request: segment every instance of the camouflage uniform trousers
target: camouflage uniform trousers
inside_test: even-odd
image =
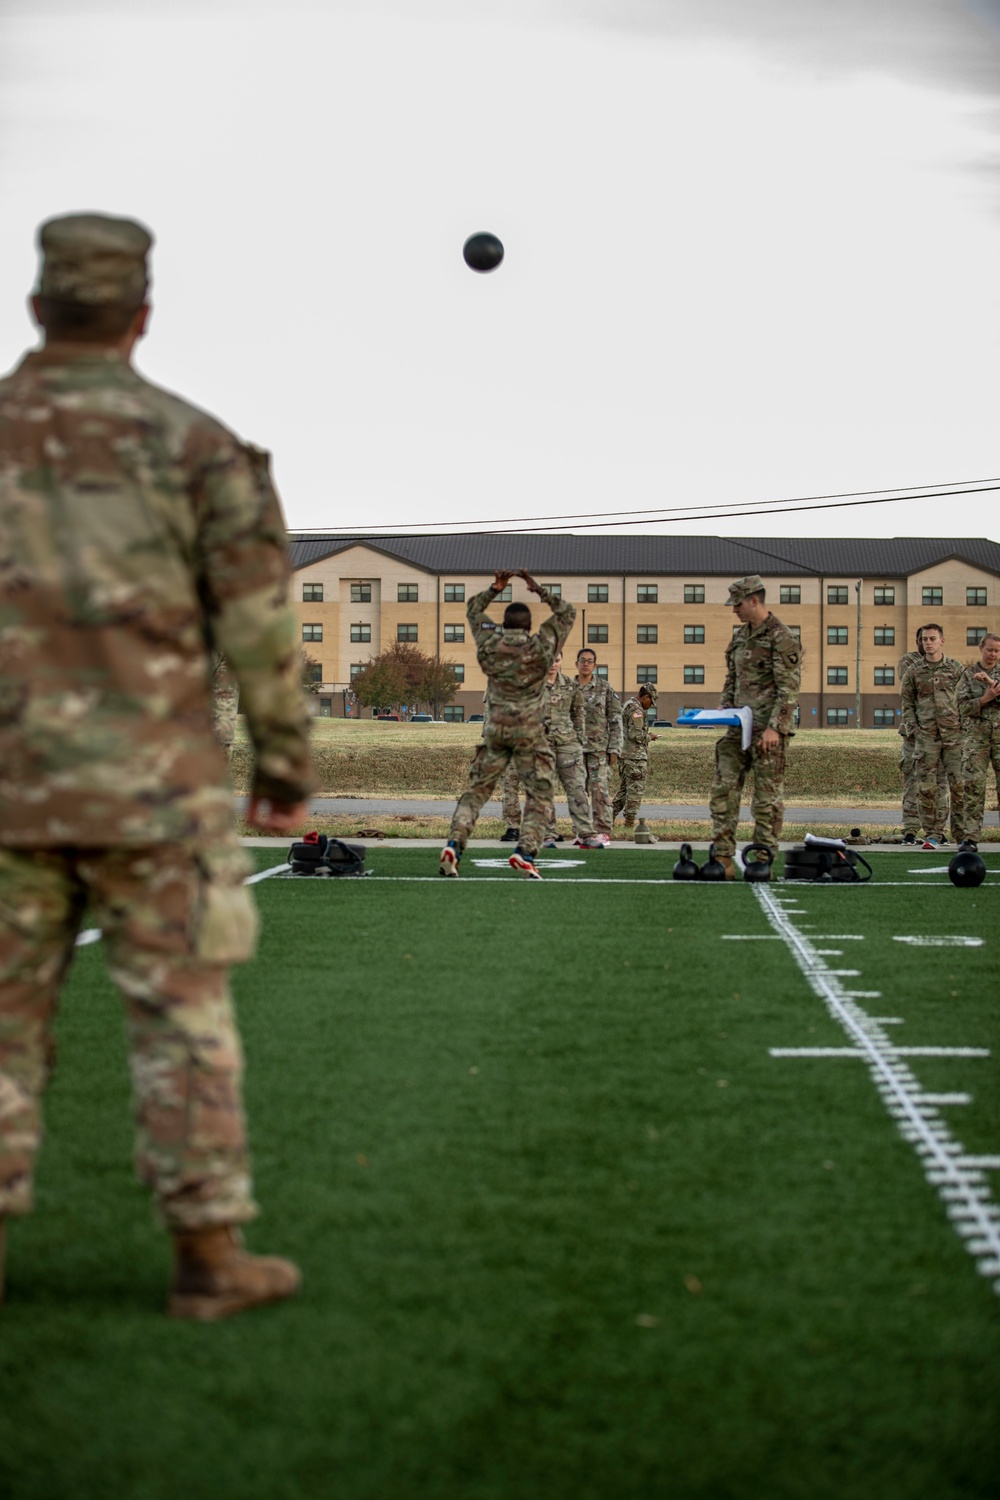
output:
[[[584,750],[587,792],[592,806],[593,825],[596,834],[605,834],[609,836],[612,832],[613,810],[609,784],[609,765],[607,753],[603,751],[597,752]]]
[[[1000,794],[1000,719],[995,718],[992,723],[978,726],[967,732],[963,754],[964,806],[965,836],[976,841],[982,838],[987,786],[991,764],[993,769],[997,790]]]
[[[634,823],[642,803],[648,774],[648,760],[629,757],[621,757],[618,766],[618,785],[613,804],[613,816],[617,817],[623,810],[626,826]]]
[[[752,769],[754,777],[752,812],[754,821],[753,842],[762,844],[776,852],[782,828],[784,811],[783,791],[788,737],[781,734],[778,749],[766,754],[760,750],[760,735],[756,733],[749,749],[743,752],[738,732],[732,737],[725,735],[716,742],[716,768],[710,799],[713,838],[717,855],[732,856],[735,852],[742,789],[748,772]]]
[[[583,749],[578,743],[553,747],[557,775],[566,794],[569,816],[571,820],[575,837],[580,839],[594,837],[594,829],[587,789]],[[557,826],[554,805],[548,831],[553,834]]]
[[[916,740],[905,736],[902,740],[899,764],[903,779],[902,812],[903,834],[911,833],[916,835],[922,827],[917,781],[913,765]],[[935,811],[935,826],[944,827],[947,821],[949,809],[947,777],[942,764],[938,770],[937,786],[938,790]]]
[[[540,727],[535,737],[525,737],[524,732],[496,729],[477,747],[468,773],[469,785],[458,801],[449,832],[449,838],[463,851],[483,807],[509,764],[526,786],[526,803],[520,826],[519,848],[530,857],[534,857],[543,841],[551,814],[555,781],[555,759]]]
[[[251,956],[256,936],[256,909],[243,883],[248,861],[234,838],[205,851],[169,844],[140,848],[30,850],[0,846],[0,1216],[27,1214],[33,1206],[33,1172],[42,1137],[42,1095],[55,1058],[53,1028],[59,993],[74,956],[76,936],[88,909],[102,930],[109,969],[125,1003],[136,1134],[135,1163],[139,1178],[154,1190],[165,1225],[174,1230],[245,1222],[256,1216],[241,1095],[242,1053],[228,989],[228,967]]]
[[[963,757],[963,738],[957,730],[943,736],[919,728],[915,738],[913,768],[917,785],[921,822],[927,837],[944,837],[947,819],[941,815],[938,781],[942,769],[947,779],[950,796],[951,834],[955,842],[961,842],[965,835]]]

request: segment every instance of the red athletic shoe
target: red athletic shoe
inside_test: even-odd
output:
[[[519,850],[515,850],[509,858],[508,862],[511,867],[524,877],[537,880],[542,879],[536,867],[534,860],[523,854]]]

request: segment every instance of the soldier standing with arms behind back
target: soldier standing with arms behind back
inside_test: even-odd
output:
[[[901,720],[899,732],[902,739],[899,764],[903,780],[902,809],[902,836],[886,841],[914,844],[921,829],[920,807],[914,768],[915,738],[904,733]],[[948,784],[943,765],[939,765],[937,779],[937,800],[935,810],[935,823],[943,828],[948,821]],[[923,661],[922,630],[922,626],[916,630],[916,648],[903,654],[897,665],[897,679],[901,690],[905,674],[913,665]]]
[[[0,1252],[6,1219],[30,1212],[44,1088],[53,1061],[53,1018],[84,914],[91,909],[127,1012],[139,1175],[153,1190],[176,1252],[169,1310],[174,1316],[211,1320],[294,1294],[300,1277],[291,1262],[244,1253],[237,1228],[255,1216],[241,1092],[242,1050],[229,995],[228,970],[253,954],[257,914],[243,880],[250,865],[236,837],[225,753],[212,733],[212,652],[223,652],[236,678],[257,760],[248,821],[263,832],[288,833],[300,822],[311,785],[308,738],[283,520],[263,454],[246,448],[213,418],[144,380],[131,366],[131,352],[147,322],[147,231],[133,221],[82,213],[42,225],[40,289],[31,302],[45,341],[0,383]]]
[[[935,848],[947,842],[937,789],[938,775],[942,765],[948,780],[951,804],[951,829],[953,838],[960,843],[964,838],[963,740],[958,702],[958,690],[964,670],[961,663],[944,655],[944,634],[940,625],[931,623],[921,627],[923,658],[908,669],[901,687],[903,733],[914,740],[914,772],[917,782],[921,821],[926,835],[923,849]]]
[[[735,851],[742,788],[748,771],[754,770],[753,841],[777,853],[784,813],[783,790],[787,747],[800,687],[802,652],[800,643],[767,608],[765,586],[758,574],[736,580],[729,588],[729,603],[741,625],[726,648],[726,677],[719,707],[753,709],[753,737],[749,749],[742,750],[740,728],[730,728],[716,744],[716,767],[710,800],[716,854],[730,880],[736,878]]]
[[[617,766],[622,747],[623,730],[620,701],[607,679],[596,674],[596,654],[589,648],[581,648],[576,657],[577,675],[575,680],[582,690],[585,710],[584,751],[588,793],[592,806],[595,835],[605,847],[610,844],[613,821],[612,802],[609,786],[609,768]]]
[[[989,632],[980,643],[980,661],[965,670],[959,686],[959,710],[964,739],[963,760],[964,804],[964,841],[974,847],[982,837],[987,783],[991,764],[994,772],[995,788],[1000,794],[1000,637]]]

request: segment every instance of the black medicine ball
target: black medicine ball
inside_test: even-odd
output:
[[[463,256],[466,263],[473,270],[481,273],[490,272],[500,265],[504,257],[504,247],[497,235],[487,232],[479,232],[469,237],[463,247]]]
[[[957,887],[977,887],[984,881],[986,873],[985,863],[979,854],[972,850],[960,850],[951,860],[948,867],[949,880]]]

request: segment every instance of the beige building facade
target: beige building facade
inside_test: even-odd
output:
[[[912,647],[917,626],[934,622],[944,627],[947,654],[969,662],[984,632],[1000,632],[1000,545],[986,541],[905,541],[725,542],[716,538],[463,537],[342,539],[292,535],[295,604],[300,618],[303,650],[314,662],[316,712],[336,717],[370,715],[351,700],[351,675],[395,641],[404,641],[455,666],[462,681],[445,717],[462,720],[482,711],[484,682],[466,616],[466,602],[489,583],[495,567],[524,566],[576,605],[577,617],[566,651],[566,670],[583,645],[596,651],[599,671],[624,695],[646,680],[657,687],[659,717],[674,720],[684,708],[715,706],[723,685],[725,648],[736,623],[727,602],[732,578],[760,571],[771,610],[801,637],[804,651],[800,717],[801,727],[898,727],[898,658]],[[537,625],[546,610],[517,578],[511,595],[530,604]],[[482,563],[500,553],[491,567],[455,567],[448,563]],[[856,564],[830,571],[831,562]],[[878,566],[858,569],[867,557]]]

